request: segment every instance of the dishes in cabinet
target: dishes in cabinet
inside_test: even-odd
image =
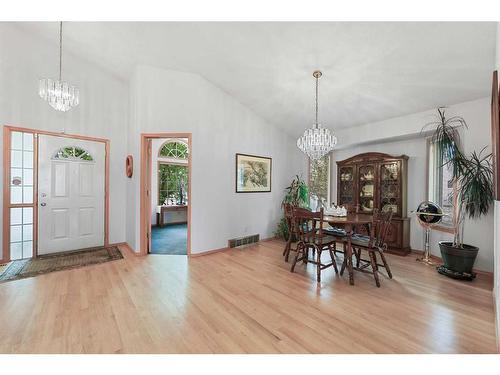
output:
[[[361,206],[361,210],[365,212],[369,212],[373,210],[373,200],[367,200],[363,202],[362,202]]]
[[[361,189],[361,196],[366,197],[373,197],[373,185],[371,184],[365,184]]]
[[[341,176],[341,181],[351,181],[352,179],[352,174],[348,172],[346,173],[342,173]]]
[[[394,204],[387,204],[382,207],[382,212],[387,212],[392,211],[393,213],[397,213],[398,210],[398,206]]]
[[[375,177],[372,170],[371,169],[364,173],[360,176],[360,179],[363,181],[372,181],[374,178]]]

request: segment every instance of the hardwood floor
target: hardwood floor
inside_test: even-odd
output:
[[[414,257],[387,256],[394,274],[394,280],[382,276],[380,288],[376,288],[372,276],[355,272],[355,287],[348,284],[347,275],[337,277],[331,268],[323,272],[320,286],[315,281],[314,265],[298,265],[295,273],[290,273],[290,264],[284,262],[281,254],[284,243],[274,240],[249,247],[188,259],[182,256],[152,255],[138,258],[122,247],[125,259],[94,266],[0,284],[0,352],[7,353],[380,353],[496,353],[494,317],[490,277],[481,274],[473,283],[458,282],[439,275],[432,269],[415,262]]]

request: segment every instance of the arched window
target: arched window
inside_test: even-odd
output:
[[[77,146],[67,146],[58,150],[51,159],[67,160],[74,161],[93,161],[93,157],[85,150]]]
[[[181,141],[177,140],[173,141],[169,140],[163,144],[160,148],[158,156],[161,158],[187,159],[189,151],[187,144]]]

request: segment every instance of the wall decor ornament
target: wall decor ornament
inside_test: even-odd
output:
[[[236,153],[236,193],[268,192],[271,192],[272,159],[270,157],[266,157]]]
[[[128,155],[126,158],[126,176],[130,178],[133,176],[133,157],[132,155]]]

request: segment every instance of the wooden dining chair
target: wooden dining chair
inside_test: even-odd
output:
[[[302,261],[305,263],[312,263],[316,265],[317,271],[317,283],[321,282],[321,271],[329,267],[333,266],[335,273],[339,273],[333,252],[335,239],[323,232],[324,218],[324,213],[323,208],[318,212],[313,212],[300,208],[293,208],[293,222],[297,235],[298,240],[296,250],[296,254],[290,272],[294,272],[297,262]],[[324,250],[328,250],[332,262],[326,264],[322,263],[321,255]],[[308,258],[310,249],[313,253],[313,259]]]
[[[283,206],[285,218],[288,229],[288,236],[283,253],[286,262],[288,262],[290,253],[292,251],[296,251],[296,247],[294,248],[292,247],[292,243],[297,241],[297,235],[293,221],[293,205],[289,203],[284,203]]]
[[[380,287],[380,283],[378,271],[380,267],[384,267],[389,278],[392,279],[392,273],[384,254],[387,249],[386,239],[391,223],[393,214],[392,209],[388,212],[381,213],[375,210],[373,214],[373,218],[370,230],[370,235],[367,236],[356,234],[352,236],[351,242],[353,250],[353,254],[356,258],[356,269],[362,271],[371,266],[371,268],[377,287]],[[362,259],[362,251],[367,251],[370,260]],[[377,255],[379,255],[382,262],[382,264],[378,264]],[[345,267],[343,263],[341,273]]]
[[[347,234],[344,228],[338,227],[330,226],[323,230],[329,235],[335,238],[334,255],[337,255],[337,253],[345,254],[347,243]],[[355,213],[359,213],[360,211],[359,205],[347,204],[345,206],[348,214]],[[336,247],[338,243],[342,244],[342,250],[340,250]],[[355,228],[352,229],[355,230]]]

